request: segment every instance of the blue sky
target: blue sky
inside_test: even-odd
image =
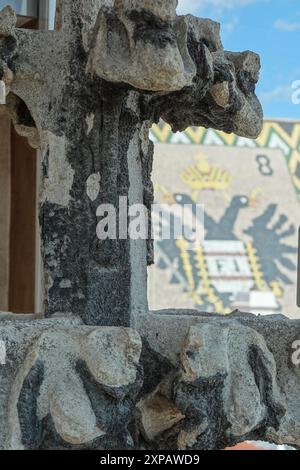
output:
[[[265,118],[287,118],[300,119],[300,105],[292,104],[292,83],[300,78],[300,0],[179,0],[178,13],[192,13],[199,16],[213,19],[222,23],[222,36],[224,47],[229,50],[235,51],[252,50],[260,54],[262,63],[261,78],[257,91],[264,108]]]

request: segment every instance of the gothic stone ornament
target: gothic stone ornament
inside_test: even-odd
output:
[[[176,1],[120,0],[58,0],[57,31],[29,31],[15,28],[16,18],[10,7],[0,12],[0,77],[9,93],[2,111],[9,112],[18,131],[27,136],[33,145],[41,149],[40,227],[44,277],[45,320],[0,314],[0,339],[7,349],[6,365],[0,365],[0,448],[106,448],[213,448],[236,442],[250,436],[299,445],[298,395],[299,377],[284,355],[293,331],[299,333],[299,324],[275,318],[265,323],[259,318],[245,325],[241,318],[225,324],[221,318],[195,318],[191,312],[175,312],[175,317],[150,314],[147,303],[147,264],[153,261],[151,240],[132,240],[122,236],[115,239],[98,239],[96,228],[103,217],[98,210],[100,204],[110,204],[117,208],[122,197],[128,199],[127,205],[144,204],[150,213],[153,191],[151,180],[153,145],[149,139],[149,127],[163,117],[176,132],[192,124],[211,127],[249,137],[256,137],[262,128],[262,109],[255,95],[260,65],[258,56],[250,52],[230,53],[223,50],[217,23],[188,16],[175,17]],[[241,397],[230,393],[237,382],[235,370],[242,371],[234,354],[239,354],[250,389],[240,384]],[[278,342],[285,364],[271,343],[274,336]],[[140,337],[129,326],[141,333],[143,345],[140,362]],[[118,212],[117,221],[122,228],[126,223]],[[74,400],[79,406],[75,417],[72,407]],[[141,364],[145,372],[141,384]],[[214,344],[216,335],[223,340]]]
[[[143,332],[143,344],[147,345],[142,356],[143,367],[152,364],[151,377],[144,384],[140,400],[137,406],[141,442],[151,449],[178,449],[182,450],[201,449],[220,449],[247,440],[261,440],[294,446],[300,449],[300,423],[299,404],[300,376],[299,361],[293,361],[293,357],[300,357],[300,353],[296,354],[293,345],[300,337],[300,321],[290,320],[280,315],[260,317],[238,311],[226,317],[196,312],[194,318],[191,311],[169,311],[146,315],[141,321],[138,329]]]
[[[218,24],[189,16],[175,17],[176,2],[90,1],[59,1],[58,30],[52,32],[20,30],[13,27],[15,17],[10,9],[2,12],[0,28],[13,44],[12,52],[2,48],[1,60],[13,73],[7,107],[19,132],[28,136],[32,144],[42,148],[40,223],[45,285],[45,313],[48,318],[58,312],[79,314],[85,323],[96,325],[130,326],[137,315],[147,310],[146,266],[153,261],[151,241],[120,239],[99,240],[95,232],[99,221],[97,210],[102,203],[119,207],[119,197],[127,197],[129,206],[134,203],[143,204],[150,210],[153,194],[151,178],[153,149],[148,133],[149,127],[162,116],[176,131],[192,124],[216,128],[254,138],[262,127],[262,111],[254,92],[260,68],[259,57],[252,53],[232,54],[223,51]]]
[[[133,444],[128,427],[134,415],[135,401],[141,387],[142,374],[139,362],[142,347],[139,335],[134,330],[112,327],[96,327],[84,326],[79,319],[56,318],[51,320],[31,321],[18,321],[0,320],[0,340],[7,345],[6,362],[0,369],[0,419],[2,423],[0,433],[0,449],[39,449],[132,448]]]

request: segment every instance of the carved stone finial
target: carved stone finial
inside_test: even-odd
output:
[[[214,127],[246,137],[256,138],[261,131],[263,115],[260,104],[255,95],[255,87],[259,78],[260,62],[258,55],[249,52],[239,53],[231,53],[224,51],[220,37],[220,25],[210,20],[199,19],[189,15],[176,18],[176,2],[169,4],[144,2],[142,6],[130,1],[126,2],[115,2],[115,8],[102,8],[99,13],[92,42],[93,46],[89,54],[88,71],[112,83],[124,83],[143,91],[154,92],[152,103],[156,112],[172,125],[174,131],[181,130],[190,125],[203,125],[207,127]],[[161,92],[158,97],[155,92]]]

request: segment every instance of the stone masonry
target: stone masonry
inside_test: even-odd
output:
[[[257,138],[262,126],[263,112],[254,91],[260,71],[260,58],[252,52],[233,53],[224,50],[220,37],[220,25],[210,20],[176,15],[177,0],[65,0],[58,2],[56,31],[17,30],[15,13],[8,6],[0,12],[0,78],[6,89],[6,104],[0,108],[11,116],[17,132],[27,137],[32,146],[40,148],[42,161],[39,217],[43,260],[45,319],[4,313],[0,315],[0,342],[6,346],[6,362],[0,365],[0,449],[217,449],[248,439],[260,439],[300,446],[300,369],[292,361],[293,345],[300,337],[300,323],[278,316],[263,318],[237,312],[227,317],[188,311],[149,312],[147,302],[147,264],[153,263],[152,240],[131,240],[123,232],[129,220],[122,220],[121,211],[117,213],[118,225],[123,231],[116,239],[97,238],[97,226],[104,214],[97,211],[101,203],[119,208],[120,198],[129,206],[142,203],[147,209],[149,220],[153,198],[152,175],[153,145],[149,139],[149,128],[162,117],[177,132],[191,125],[215,128],[250,138]]]

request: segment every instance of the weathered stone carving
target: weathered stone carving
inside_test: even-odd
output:
[[[147,356],[156,364],[156,371],[151,386],[145,390],[138,405],[141,438],[150,448],[173,449],[219,449],[247,440],[263,440],[300,447],[300,418],[299,409],[300,367],[292,362],[293,351],[292,346],[295,340],[300,338],[300,321],[287,320],[284,316],[257,317],[253,315],[237,312],[227,317],[204,315],[191,316],[191,312],[182,318],[176,311],[163,315],[153,314],[146,317],[141,321],[140,330],[144,332],[142,341],[148,344]],[[164,370],[164,379],[159,373]],[[142,362],[146,362],[142,355]]]
[[[138,334],[132,330],[123,328],[109,327],[104,328],[84,326],[79,319],[56,319],[33,321],[0,321],[0,340],[7,344],[6,364],[0,367],[0,418],[1,422],[0,437],[0,449],[95,448],[132,448],[133,444],[128,427],[134,416],[135,401],[142,383],[142,373],[139,361],[141,350],[141,341]]]
[[[84,326],[78,318],[54,318],[50,320],[15,321],[7,315],[0,323],[0,340],[8,346],[5,366],[0,366],[0,421],[6,424],[0,430],[0,448],[11,449],[122,449],[129,448],[168,449],[217,449],[246,440],[265,440],[300,447],[300,429],[299,400],[300,378],[299,366],[292,363],[293,342],[300,337],[300,323],[281,316],[261,318],[237,312],[228,317],[205,315],[192,316],[190,312],[182,312],[184,316],[177,316],[175,312],[145,315],[139,325],[143,341],[143,350],[139,335],[132,330],[124,328],[94,327]]]
[[[261,130],[262,111],[254,92],[259,75],[260,61],[258,56],[250,52],[235,54],[224,51],[220,37],[220,28],[218,24],[210,20],[194,18],[190,15],[176,18],[176,2],[160,2],[146,3],[141,6],[141,2],[116,2],[116,8],[104,8],[100,10],[95,31],[94,43],[89,60],[89,70],[107,81],[127,83],[141,90],[168,92],[183,91],[166,99],[165,95],[157,100],[162,102],[159,111],[165,120],[170,123],[175,131],[183,129],[191,124],[213,126],[217,123],[217,127],[229,132],[233,131],[241,136],[256,137]],[[178,111],[178,103],[182,112]]]
[[[42,170],[40,220],[45,279],[45,309],[47,318],[58,312],[79,314],[88,324],[129,325],[134,315],[147,310],[146,277],[146,261],[152,263],[152,242],[126,240],[121,237],[116,240],[99,240],[96,235],[98,205],[102,203],[118,207],[119,197],[128,197],[128,204],[145,204],[149,211],[153,198],[151,178],[153,147],[148,135],[149,126],[162,116],[177,130],[192,124],[210,126],[252,137],[259,133],[262,123],[262,110],[254,93],[259,71],[259,57],[251,53],[231,54],[224,51],[219,34],[219,25],[209,20],[197,19],[191,16],[176,18],[176,2],[88,1],[59,1],[58,31],[53,32],[20,30],[15,28],[15,16],[9,7],[4,10],[0,19],[0,30],[5,37],[12,38],[13,48],[1,48],[1,62],[14,73],[6,103],[19,132],[29,137],[32,144],[42,146]],[[90,181],[96,182],[91,197]],[[108,298],[108,290],[115,294]],[[0,80],[5,75],[0,69]]]
[[[40,221],[45,287],[45,320],[19,318],[6,314],[0,315],[0,339],[7,346],[7,364],[0,367],[0,448],[108,448],[218,448],[248,438],[263,438],[299,446],[299,425],[298,402],[299,374],[288,360],[291,342],[299,331],[299,324],[279,318],[265,320],[239,315],[227,319],[211,316],[196,317],[190,312],[179,312],[174,316],[149,314],[147,303],[147,267],[153,260],[151,240],[131,240],[125,236],[102,240],[97,238],[98,208],[102,203],[119,207],[120,198],[127,197],[126,205],[145,204],[150,214],[153,192],[151,179],[153,146],[149,139],[149,126],[163,117],[176,132],[191,124],[213,127],[247,137],[257,137],[262,125],[262,109],[254,93],[260,69],[259,57],[251,52],[231,53],[223,50],[217,23],[188,16],[176,18],[177,1],[93,0],[66,0],[58,2],[57,30],[53,32],[27,31],[15,28],[16,17],[9,7],[0,12],[0,77],[8,91],[5,110],[10,113],[18,131],[27,136],[32,144],[42,149]],[[123,229],[127,224],[117,212],[118,223]],[[143,349],[138,335],[127,326],[133,326],[142,336]]]
[[[186,47],[186,37],[177,37],[174,25],[176,17],[176,1],[166,2],[144,2],[120,1],[115,3],[114,8],[104,8],[100,10],[95,31],[94,46],[90,55],[90,70],[106,80],[115,83],[119,82],[127,83],[140,90],[159,91],[176,91],[191,85],[196,72],[195,65],[190,57],[181,55],[180,49]],[[184,44],[178,42],[183,40]]]

